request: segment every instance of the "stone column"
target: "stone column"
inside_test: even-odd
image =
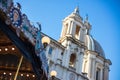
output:
[[[76,24],[72,21],[71,26],[70,34],[75,35]]]
[[[67,30],[67,34],[70,34],[71,26],[72,21],[69,22],[67,28],[68,26]]]
[[[80,28],[79,39],[80,41],[84,42],[83,38],[84,36],[82,29],[83,28]]]
[[[100,80],[103,80],[103,68],[100,68]]]
[[[94,80],[95,74],[95,68],[96,70],[95,65],[95,61],[96,63],[95,59],[96,60],[94,56],[92,59],[92,65],[91,69],[92,67],[91,72],[91,76],[92,80]]]
[[[72,31],[73,21],[71,21],[70,30],[70,34],[72,34]]]
[[[68,43],[67,41],[67,46],[66,51],[63,62],[65,67],[67,67],[68,69],[69,65],[70,53],[70,42],[71,44],[70,40]]]
[[[64,29],[64,24],[62,24],[62,29],[60,37],[63,37]]]
[[[78,55],[77,57],[77,61],[76,65],[77,63],[76,68],[76,72],[80,74],[82,71],[83,59],[83,54],[85,53],[82,52],[80,52],[76,55]]]
[[[91,54],[89,54],[88,59],[88,76],[90,79],[91,73]]]
[[[103,76],[104,74],[104,80],[109,80],[109,67],[106,63],[105,65],[104,72]]]

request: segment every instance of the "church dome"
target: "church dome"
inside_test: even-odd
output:
[[[94,51],[98,53],[98,55],[105,58],[105,54],[100,44],[94,39],[90,36],[88,35],[86,35],[85,44],[86,45],[88,50]]]

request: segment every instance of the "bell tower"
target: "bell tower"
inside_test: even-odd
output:
[[[66,17],[63,21],[63,26],[59,42],[64,46],[65,46],[65,52],[63,56],[63,61],[64,61],[62,65],[69,69],[69,70],[73,70],[73,72],[70,71],[65,74],[65,75],[69,75],[74,72],[76,75],[76,73],[78,74],[82,74],[82,65],[81,65],[83,61],[84,49],[85,49],[84,42],[85,40],[84,39],[86,32],[86,26],[85,28],[83,20],[79,13],[79,9],[77,6],[72,13]]]
[[[60,39],[63,43],[64,38],[67,37],[72,37],[73,38],[81,41],[84,42],[84,37],[85,29],[84,24],[82,20],[83,20],[79,13],[79,9],[77,6],[72,13],[63,20],[63,26],[60,38]]]

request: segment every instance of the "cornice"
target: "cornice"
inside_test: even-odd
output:
[[[85,43],[75,38],[74,36],[70,35],[66,35],[66,36],[61,38],[59,41],[61,43],[65,41],[65,40],[70,41],[75,44],[76,44],[81,47],[84,48],[86,48]]]
[[[88,54],[93,54],[94,55],[101,60],[108,63],[110,65],[112,65],[112,61],[111,63],[110,59],[106,59],[106,58],[99,55],[96,51],[86,50],[84,51]]]
[[[59,47],[64,50],[66,48],[58,41],[57,41],[49,36],[41,32],[42,37],[43,36],[46,36],[50,38],[50,44],[53,44],[57,46],[58,47]]]

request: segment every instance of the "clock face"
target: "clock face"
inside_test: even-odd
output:
[[[9,15],[10,15],[10,19],[12,23],[15,27],[21,27],[22,23],[22,15],[19,9],[14,7],[11,7]]]
[[[69,80],[75,80],[75,75],[72,73],[70,73],[69,76]]]

